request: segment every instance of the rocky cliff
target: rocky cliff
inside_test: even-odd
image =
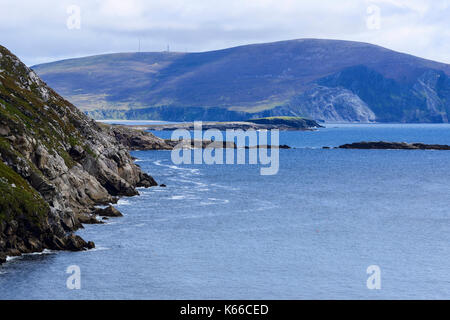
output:
[[[122,145],[126,147],[130,150],[172,150],[173,148],[171,145],[167,144],[167,141],[157,137],[151,133],[146,131],[151,128],[139,127],[135,128],[127,126],[119,125],[115,125],[99,124],[103,131],[116,138]]]
[[[0,46],[0,189],[2,195],[0,199],[0,263],[4,261],[6,256],[39,251],[44,249],[79,250],[94,247],[93,243],[87,242],[72,233],[82,226],[81,222],[92,220],[91,214],[95,209],[95,205],[113,203],[121,196],[131,196],[139,194],[135,187],[148,187],[156,185],[154,179],[145,173],[135,164],[126,147],[118,141],[114,132],[98,125],[50,88],[30,69],[4,47]]]

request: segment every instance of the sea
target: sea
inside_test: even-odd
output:
[[[116,206],[125,216],[120,218],[111,218],[103,225],[88,225],[76,234],[96,243],[96,249],[82,252],[61,252],[49,251],[12,258],[0,267],[0,299],[450,299],[450,151],[394,150],[345,150],[332,148],[342,144],[363,141],[387,141],[450,144],[450,124],[326,124],[324,128],[314,131],[281,131],[279,141],[293,148],[279,150],[279,171],[273,175],[261,175],[261,164],[175,164],[169,151],[132,151],[138,165],[165,187],[139,188],[140,196],[121,198]],[[154,134],[169,139],[171,132],[161,131]],[[79,287],[71,286],[75,275]]]

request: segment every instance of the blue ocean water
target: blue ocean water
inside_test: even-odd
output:
[[[450,125],[378,125],[331,125],[314,132],[280,132],[280,142],[297,148],[289,150],[280,150],[280,169],[276,176],[260,176],[259,165],[173,165],[169,151],[138,151],[133,153],[141,167],[168,188],[158,187],[140,190],[141,196],[121,199],[117,207],[124,213],[125,217],[112,219],[105,225],[88,226],[77,233],[86,239],[95,241],[97,248],[86,252],[52,252],[15,258],[0,267],[0,299],[13,299],[419,299],[450,298],[450,170],[450,151],[366,150],[325,150],[320,147],[366,140],[371,141],[382,140],[450,144]],[[77,264],[81,270],[81,290],[66,289],[66,268]],[[378,265],[381,271],[381,290],[369,290],[366,285],[369,265]],[[157,132],[158,135],[167,136],[170,132]]]

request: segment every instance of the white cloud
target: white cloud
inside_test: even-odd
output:
[[[185,51],[204,51],[257,42],[265,42],[306,37],[342,39],[368,42],[431,59],[450,63],[450,0],[340,0],[208,0],[155,0],[151,1],[137,0],[84,0],[40,1],[0,0],[1,15],[0,24],[1,43],[19,55],[26,63],[31,64],[69,57],[111,52],[136,51],[140,37],[142,49],[148,51],[163,51],[169,43],[172,50]],[[68,30],[66,26],[66,8],[73,4],[81,7],[81,30]],[[369,30],[366,25],[368,5],[377,5],[381,11],[380,29]]]

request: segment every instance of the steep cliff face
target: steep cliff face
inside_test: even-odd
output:
[[[330,88],[317,85],[299,95],[292,98],[288,104],[288,109],[299,114],[306,114],[313,119],[318,119],[326,121],[353,122],[370,122],[375,120],[376,116],[364,101],[358,96],[349,90],[344,88]]]
[[[106,204],[116,201],[118,196],[130,196],[138,194],[136,187],[149,187],[157,184],[153,178],[144,173],[134,163],[125,146],[121,144],[111,132],[100,127],[76,108],[46,85],[36,74],[5,48],[0,46],[0,188],[2,195],[0,202],[0,262],[8,255],[51,249],[79,250],[94,246],[71,233],[82,225],[79,221],[84,221],[97,204]]]
[[[374,70],[365,66],[355,66],[343,70],[339,72],[321,79],[317,81],[319,85],[334,89],[347,90],[357,97],[366,104],[375,115],[376,121],[383,122],[448,122],[447,116],[450,109],[450,80],[446,73],[442,71],[431,69],[422,69],[417,71],[417,77],[409,79],[408,81],[400,81],[386,77]]]
[[[450,78],[442,71],[430,69],[424,69],[417,73],[417,77],[403,82],[389,78],[365,66],[354,66],[318,80],[302,93],[293,97],[286,103],[281,106],[262,112],[266,115],[288,115],[305,116],[315,119],[333,122],[370,122],[374,121],[381,122],[424,122],[447,123],[450,110]]]
[[[425,100],[426,112],[437,122],[441,122],[448,123],[448,117],[450,113],[450,79],[445,73],[432,70],[428,70],[421,76],[413,86],[412,90],[416,96],[420,97]]]

